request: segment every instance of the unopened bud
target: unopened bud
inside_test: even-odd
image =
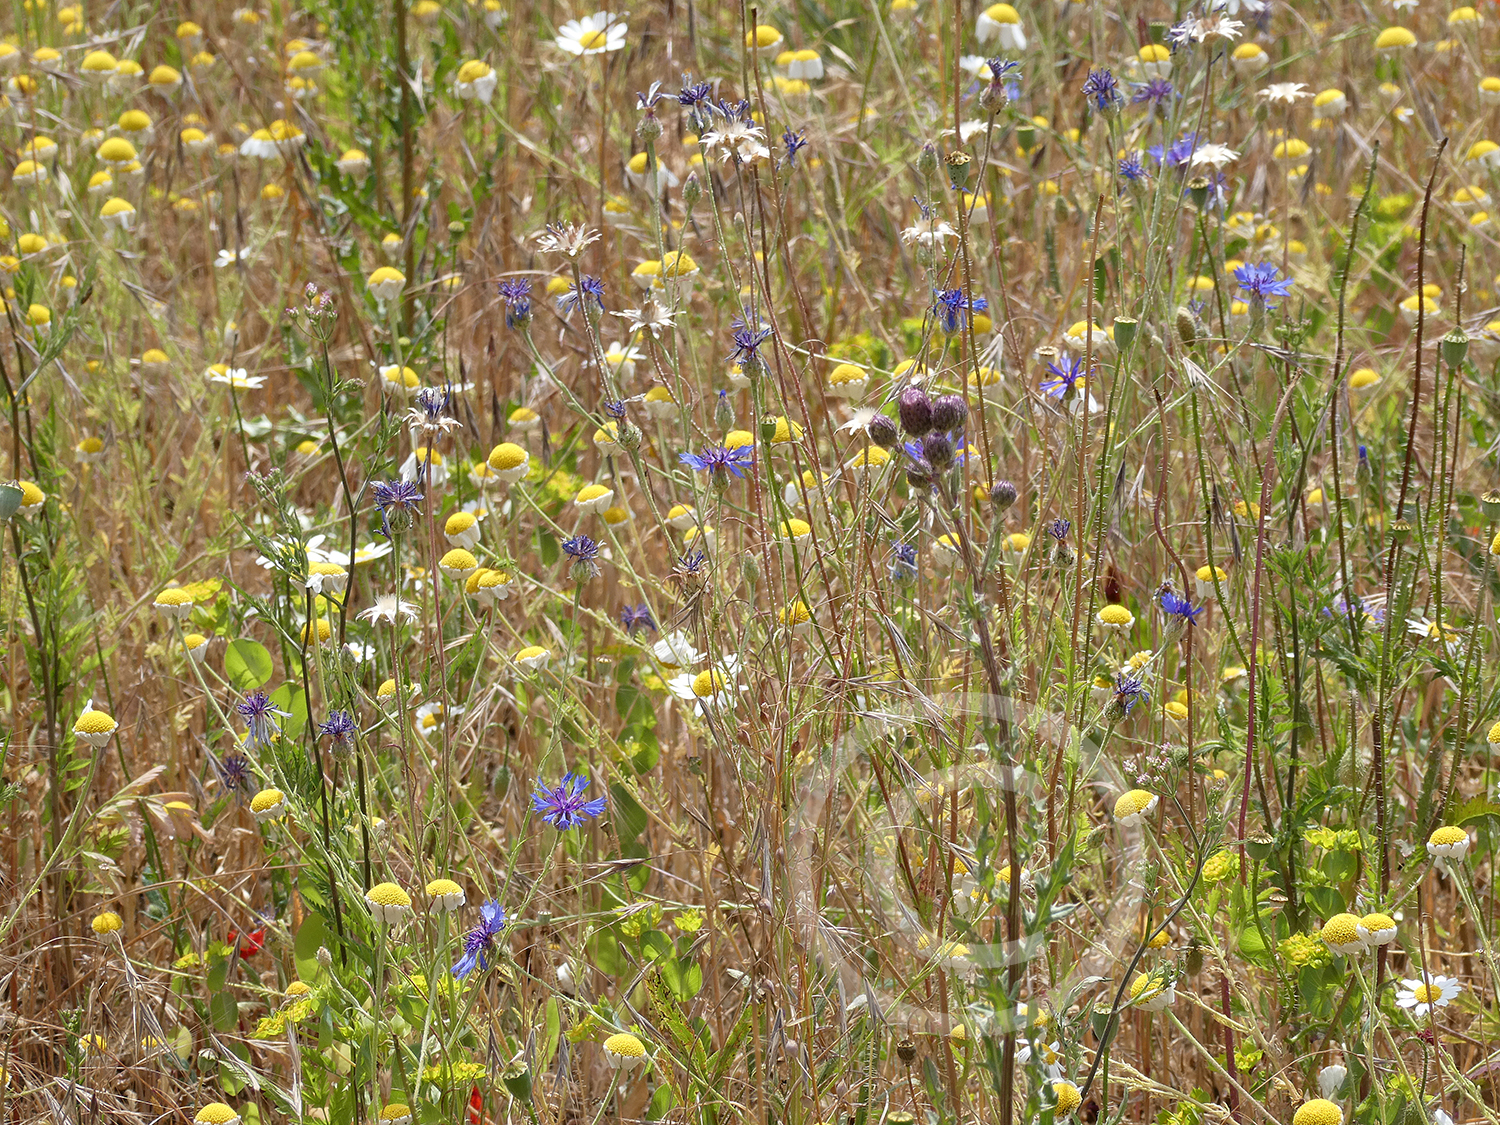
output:
[[[1190,347],[1197,343],[1198,331],[1198,320],[1193,311],[1185,306],[1179,306],[1176,311],[1175,316],[1176,327],[1180,338],[1184,344]]]
[[[639,122],[636,129],[636,134],[643,142],[650,144],[659,138],[663,132],[661,123],[654,113],[648,112]]]
[[[961,396],[955,394],[941,395],[932,402],[931,422],[934,429],[945,432],[951,432],[963,426],[968,414],[967,406]]]
[[[938,156],[936,148],[930,141],[923,145],[917,163],[918,172],[925,178],[931,178],[936,172],[938,165]]]
[[[929,397],[921,387],[909,386],[901,392],[898,401],[898,408],[902,427],[911,437],[923,437],[932,427],[932,406]]]
[[[867,425],[867,431],[872,441],[878,446],[887,450],[894,448],[899,442],[899,433],[895,421],[885,414],[876,414]]]
[[[990,492],[990,501],[992,506],[997,513],[1002,513],[1014,505],[1018,496],[1016,487],[1010,480],[1001,480],[994,485]]]
[[[316,962],[323,968],[328,970],[332,965],[332,956],[326,945],[320,945],[317,949],[315,955]]]
[[[695,170],[689,174],[683,184],[682,191],[682,201],[685,212],[691,212],[701,197],[702,191],[701,182]]]

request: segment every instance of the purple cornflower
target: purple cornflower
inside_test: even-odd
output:
[[[752,331],[745,323],[736,318],[732,323],[732,338],[735,348],[728,358],[729,362],[740,364],[742,371],[749,375],[759,371],[762,364],[758,349],[772,333],[768,327],[762,327]]]
[[[1047,533],[1060,543],[1065,540],[1071,528],[1071,521],[1061,517],[1051,520],[1047,527]]]
[[[1124,99],[1119,87],[1119,82],[1108,68],[1091,69],[1082,86],[1082,93],[1094,109],[1101,114],[1109,114],[1117,112]]]
[[[783,133],[782,140],[786,150],[783,159],[784,166],[790,166],[794,164],[797,153],[808,144],[803,131],[794,132],[788,129]]]
[[[392,519],[395,518],[395,530],[404,530],[410,526],[412,517],[424,496],[413,482],[398,479],[392,481],[375,483],[373,491],[376,504],[382,516],[382,535],[389,539],[392,529]]]
[[[567,292],[558,298],[557,305],[560,315],[568,318],[576,308],[586,308],[591,302],[601,313],[603,309],[604,283],[600,279],[590,276],[583,276],[577,284],[571,286]]]
[[[1147,151],[1158,164],[1180,170],[1186,166],[1197,146],[1197,133],[1186,133],[1164,150],[1160,145],[1150,146]]]
[[[289,717],[290,713],[276,707],[264,691],[257,690],[246,697],[244,701],[236,705],[236,712],[246,720],[248,730],[247,743],[253,747],[267,746],[280,731],[275,716]]]
[[[684,74],[681,88],[677,96],[680,105],[686,108],[693,108],[709,101],[712,95],[712,84],[708,82],[690,83],[690,74]]]
[[[430,429],[447,429],[449,424],[445,417],[452,399],[451,390],[434,387],[422,387],[415,394],[416,403],[411,413],[411,418],[417,425]]]
[[[232,753],[225,756],[221,761],[215,760],[216,769],[225,788],[231,791],[241,790],[250,780],[252,773],[250,763],[244,755],[237,753]]]
[[[488,966],[488,957],[494,953],[497,940],[506,923],[506,913],[498,900],[487,900],[480,908],[480,921],[464,938],[464,954],[452,967],[451,971],[454,978],[463,979],[477,968],[483,972]]]
[[[986,59],[986,65],[990,72],[993,82],[1000,83],[1004,82],[1012,72],[1019,71],[1020,66],[1019,62],[998,57]]]
[[[1077,391],[1079,382],[1085,375],[1083,360],[1076,358],[1062,357],[1061,364],[1055,362],[1049,363],[1047,369],[1054,377],[1040,382],[1039,389],[1049,397],[1062,401]]]
[[[1198,617],[1205,611],[1203,606],[1194,608],[1186,596],[1179,595],[1170,589],[1162,593],[1160,600],[1161,608],[1166,615],[1169,630],[1177,631],[1189,624],[1196,624]]]
[[[598,576],[600,569],[597,562],[600,551],[600,545],[587,535],[580,534],[561,543],[562,549],[571,561],[571,573],[575,581],[584,581]]]
[[[690,577],[697,576],[705,568],[707,561],[707,555],[702,549],[692,549],[680,557],[675,568],[678,574],[683,577]]]
[[[653,110],[659,102],[671,96],[661,90],[662,83],[654,80],[647,92],[637,92],[637,105],[638,109],[649,112]]]
[[[636,605],[626,603],[621,607],[619,615],[622,625],[628,634],[632,635],[643,630],[658,631],[649,607],[644,603]]]
[[[728,484],[728,474],[732,472],[736,478],[743,478],[741,467],[753,461],[754,451],[752,446],[746,445],[731,449],[720,446],[706,446],[701,453],[682,452],[678,460],[700,472],[708,472],[716,484]]]
[[[531,281],[527,278],[513,278],[499,283],[498,292],[506,306],[506,326],[510,329],[523,329],[529,324],[531,317]]]
[[[1149,174],[1143,166],[1140,152],[1130,152],[1118,162],[1118,174],[1128,182],[1134,184],[1149,178]]]
[[[564,775],[559,785],[549,790],[538,779],[532,798],[532,809],[557,830],[567,831],[601,815],[606,807],[606,799],[602,797],[592,800],[583,800],[582,793],[590,782],[582,775],[569,772]]]
[[[353,745],[357,727],[351,712],[332,710],[327,721],[319,724],[319,734],[331,737],[335,750],[349,750]]]
[[[1168,104],[1175,92],[1171,82],[1164,78],[1155,77],[1143,84],[1137,84],[1130,100],[1135,105],[1147,105],[1152,112],[1165,112]]]
[[[935,290],[935,301],[931,310],[938,319],[945,333],[950,336],[957,333],[968,324],[973,312],[981,312],[986,310],[988,306],[987,299],[982,297],[967,298],[962,290],[956,289]]]
[[[1277,267],[1271,264],[1262,262],[1242,265],[1235,269],[1234,276],[1241,290],[1255,299],[1263,301],[1270,296],[1289,296],[1293,282],[1290,278],[1281,278]]]
[[[917,577],[917,550],[914,544],[902,542],[895,544],[889,572],[891,580],[902,585],[910,584]]]
[[[1143,685],[1143,677],[1137,672],[1123,670],[1117,674],[1114,687],[1114,706],[1120,717],[1128,714],[1138,702],[1150,700],[1150,693]]]
[[[627,411],[626,403],[622,400],[610,400],[603,403],[603,410],[609,417],[618,421],[625,418]]]

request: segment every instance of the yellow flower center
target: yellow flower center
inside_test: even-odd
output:
[[[607,43],[607,34],[603,31],[595,30],[581,35],[579,39],[580,46],[587,50],[602,48]]]

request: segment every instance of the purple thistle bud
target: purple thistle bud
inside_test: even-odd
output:
[[[951,432],[962,427],[967,418],[968,410],[961,396],[955,394],[941,395],[932,402],[931,422],[933,429],[945,432]]]
[[[909,386],[902,391],[898,400],[899,413],[902,427],[909,436],[921,437],[932,429],[932,404],[926,392],[921,387]]]

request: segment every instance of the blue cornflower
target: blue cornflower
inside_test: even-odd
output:
[[[1077,391],[1080,380],[1086,383],[1084,365],[1081,359],[1069,357],[1061,357],[1061,363],[1053,362],[1049,363],[1047,369],[1054,377],[1040,382],[1039,389],[1049,397],[1062,401]]]
[[[797,153],[808,144],[803,130],[794,132],[788,129],[783,134],[782,139],[785,149],[785,155],[783,159],[783,164],[788,167],[794,164]]]
[[[244,701],[236,705],[236,710],[246,721],[248,730],[247,743],[253,747],[267,746],[280,731],[275,716],[289,717],[290,713],[276,707],[264,691],[258,690],[248,695]]]
[[[966,297],[962,290],[956,289],[935,290],[935,300],[932,310],[947,335],[954,335],[969,323],[973,312],[981,312],[986,310],[988,306],[987,299],[982,297]]]
[[[532,798],[532,809],[557,830],[567,831],[601,815],[606,807],[606,799],[602,797],[592,800],[583,800],[582,793],[590,782],[582,774],[565,773],[558,787],[548,789],[538,779]]]
[[[684,577],[694,577],[700,574],[707,564],[707,555],[702,549],[693,549],[680,556],[675,568],[678,574]]]
[[[464,955],[452,966],[451,972],[455,978],[463,979],[477,968],[482,971],[488,968],[488,956],[494,953],[497,940],[506,923],[506,913],[498,900],[487,900],[480,908],[480,922],[464,938]]]
[[[1048,534],[1059,542],[1064,542],[1071,528],[1071,521],[1067,519],[1058,517],[1049,522],[1046,529]]]
[[[1357,451],[1358,457],[1358,471],[1367,473],[1371,471],[1371,467],[1368,447],[1364,444],[1360,444]]]
[[[590,276],[583,276],[577,284],[570,286],[569,290],[558,298],[557,305],[560,315],[566,317],[571,315],[574,310],[580,307],[586,308],[591,302],[601,313],[603,309],[604,283],[600,279]]]
[[[1268,263],[1252,263],[1238,266],[1233,273],[1241,290],[1256,299],[1263,300],[1270,296],[1285,296],[1289,294],[1293,283],[1290,278],[1281,278],[1278,267]]]
[[[622,400],[610,400],[603,403],[603,411],[611,418],[617,420],[621,420],[625,418],[627,411],[627,404]]]
[[[225,756],[222,761],[214,760],[223,786],[230,791],[238,791],[248,783],[252,775],[251,765],[244,755],[237,753],[232,753]]]
[[[598,576],[600,569],[597,562],[600,551],[600,545],[587,535],[580,534],[563,542],[561,548],[571,561],[570,571],[575,581],[584,581]]]
[[[1142,674],[1122,669],[1115,679],[1113,706],[1119,717],[1125,717],[1138,702],[1150,700],[1150,692],[1145,688]]]
[[[415,393],[415,403],[409,419],[416,425],[431,430],[449,428],[456,420],[446,417],[452,398],[451,390],[446,388],[422,387]]]
[[[1164,78],[1156,77],[1136,86],[1131,98],[1132,104],[1139,105],[1146,104],[1154,112],[1164,112],[1175,91],[1170,81]]]
[[[1150,146],[1147,151],[1158,164],[1180,170],[1186,166],[1197,146],[1197,133],[1186,133],[1164,150],[1160,145]]]
[[[753,461],[754,451],[752,446],[746,445],[731,449],[720,446],[706,446],[700,454],[686,452],[680,453],[679,460],[700,472],[709,472],[716,482],[726,482],[731,471],[736,478],[744,478],[740,467]]]
[[[677,96],[680,105],[686,108],[693,108],[710,101],[712,94],[712,84],[708,82],[690,83],[690,74],[684,74],[681,88]]]
[[[411,525],[411,518],[424,496],[413,482],[398,479],[386,482],[377,482],[373,489],[375,501],[382,518],[381,534],[389,539],[393,525],[391,520],[395,518],[395,530],[404,530]]]
[[[1141,153],[1138,151],[1129,153],[1123,158],[1119,160],[1118,167],[1119,175],[1128,182],[1134,184],[1149,178],[1149,174],[1144,167],[1142,162]]]
[[[986,65],[991,74],[992,82],[997,83],[1005,82],[1013,72],[1017,72],[1021,69],[1019,62],[998,57],[986,59]]]
[[[627,603],[621,607],[619,615],[622,625],[628,634],[632,635],[643,630],[657,631],[657,627],[649,608],[645,603],[635,605]]]
[[[1203,606],[1194,608],[1187,597],[1168,589],[1161,594],[1160,605],[1167,618],[1168,631],[1176,633],[1190,624],[1196,624],[1198,617],[1205,611]]]
[[[352,747],[357,727],[351,713],[340,710],[332,710],[327,721],[319,724],[319,733],[332,738],[335,749],[347,750]]]
[[[1091,69],[1082,86],[1082,93],[1096,111],[1102,114],[1110,114],[1116,112],[1124,101],[1117,79],[1108,68]]]
[[[748,375],[760,370],[762,362],[758,348],[771,336],[771,328],[763,327],[752,330],[743,322],[736,318],[732,323],[732,340],[734,344],[734,351],[727,357],[729,362],[740,364],[742,370]]]
[[[661,101],[671,96],[661,90],[662,83],[654,80],[647,92],[637,92],[637,109],[650,112]]]
[[[523,329],[529,324],[531,317],[531,281],[527,278],[513,278],[499,283],[498,292],[506,306],[506,324],[508,329]]]
[[[902,542],[896,544],[894,548],[889,573],[891,580],[899,584],[905,585],[914,581],[917,576],[917,550],[914,544]]]

